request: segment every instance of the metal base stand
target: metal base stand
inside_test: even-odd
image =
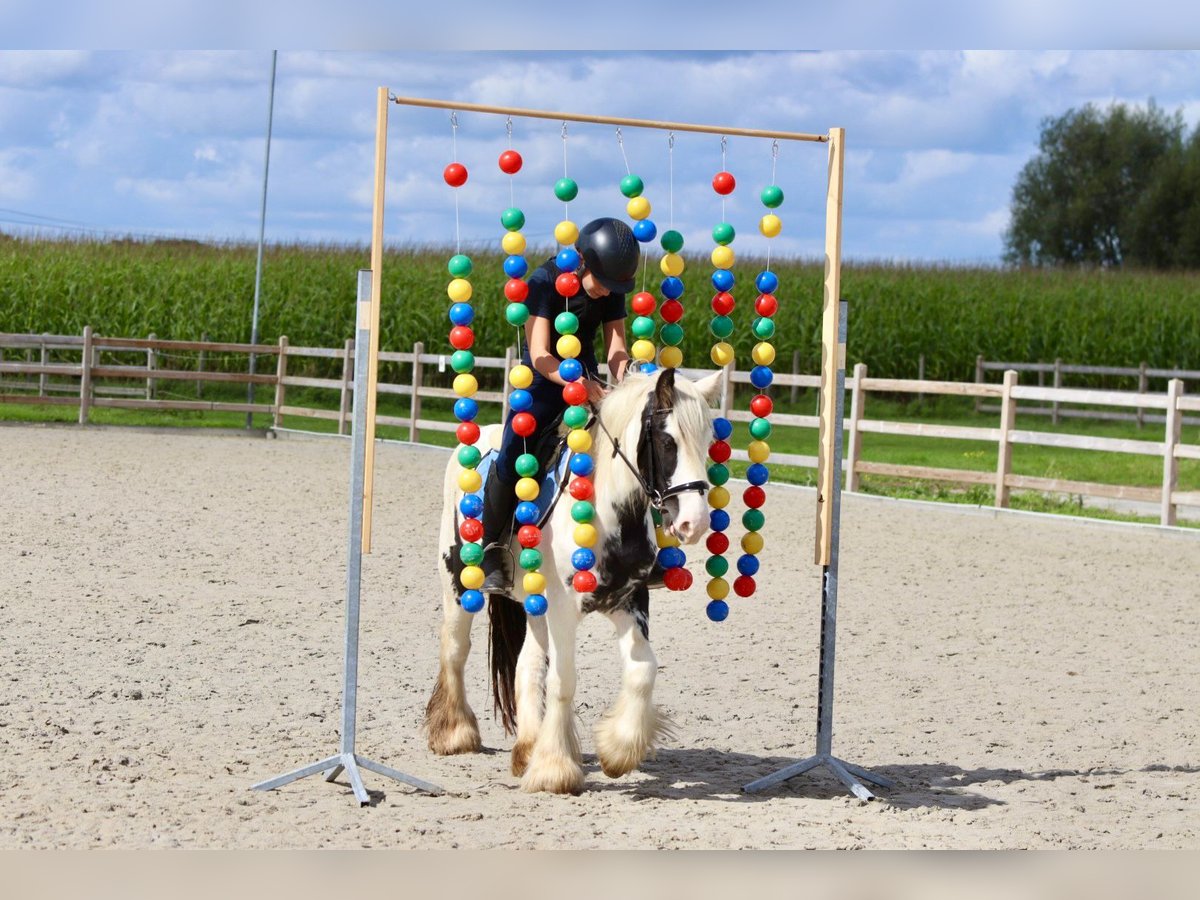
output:
[[[842,466],[845,372],[844,365],[847,324],[847,303],[841,300],[838,334],[838,359],[844,362],[836,369],[833,470],[831,549],[829,564],[823,567],[822,590],[822,618],[819,673],[818,719],[816,754],[745,785],[743,790],[747,792],[760,791],[821,766],[826,766],[851,793],[863,800],[871,800],[875,797],[855,776],[883,788],[894,788],[894,782],[832,755],[832,717],[835,653]]]
[[[371,270],[360,270],[358,285],[358,323],[355,348],[353,432],[352,437],[347,586],[347,602],[342,727],[340,750],[338,754],[252,786],[254,790],[271,790],[300,779],[321,773],[331,782],[344,770],[360,806],[369,805],[370,798],[361,778],[360,767],[432,794],[443,794],[442,788],[360,756],[355,751],[359,617],[361,577],[363,507],[364,501],[366,400],[370,315]]]

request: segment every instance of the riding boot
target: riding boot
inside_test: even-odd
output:
[[[482,566],[485,577],[480,590],[485,594],[497,594],[512,597],[511,545],[513,517],[517,499],[512,486],[506,484],[493,474],[487,481],[484,490],[482,520],[484,530],[482,540],[484,551]]]

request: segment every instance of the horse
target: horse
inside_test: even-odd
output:
[[[541,530],[547,611],[544,616],[528,616],[521,604],[525,595],[517,578],[512,597],[489,596],[491,675],[494,706],[508,735],[516,732],[510,767],[524,791],[581,794],[585,781],[574,710],[576,631],[583,615],[597,611],[612,620],[623,665],[622,687],[616,700],[594,730],[595,746],[602,771],[614,779],[635,770],[663,739],[671,737],[671,724],[650,699],[658,667],[649,640],[648,581],[658,550],[652,510],[659,510],[664,530],[684,544],[695,544],[708,528],[706,456],[712,433],[712,407],[720,393],[720,370],[694,383],[668,367],[651,373],[631,372],[599,402],[591,422],[596,539],[596,590],[580,595],[572,586],[573,522],[570,502],[556,503]],[[470,648],[473,616],[460,607],[459,466],[453,456],[446,472],[440,537],[443,602],[439,673],[424,718],[431,750],[440,756],[481,751],[478,722],[466,698],[463,675]],[[499,446],[500,425],[481,430],[481,446]]]

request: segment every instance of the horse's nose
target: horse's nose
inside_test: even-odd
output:
[[[677,523],[676,528],[677,535],[682,542],[688,544],[692,543],[697,535],[697,524],[689,520],[685,519]]]

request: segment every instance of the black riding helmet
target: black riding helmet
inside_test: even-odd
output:
[[[626,293],[633,289],[640,256],[640,247],[629,226],[621,220],[606,217],[591,221],[581,229],[576,246],[585,266],[605,288],[613,292]]]

